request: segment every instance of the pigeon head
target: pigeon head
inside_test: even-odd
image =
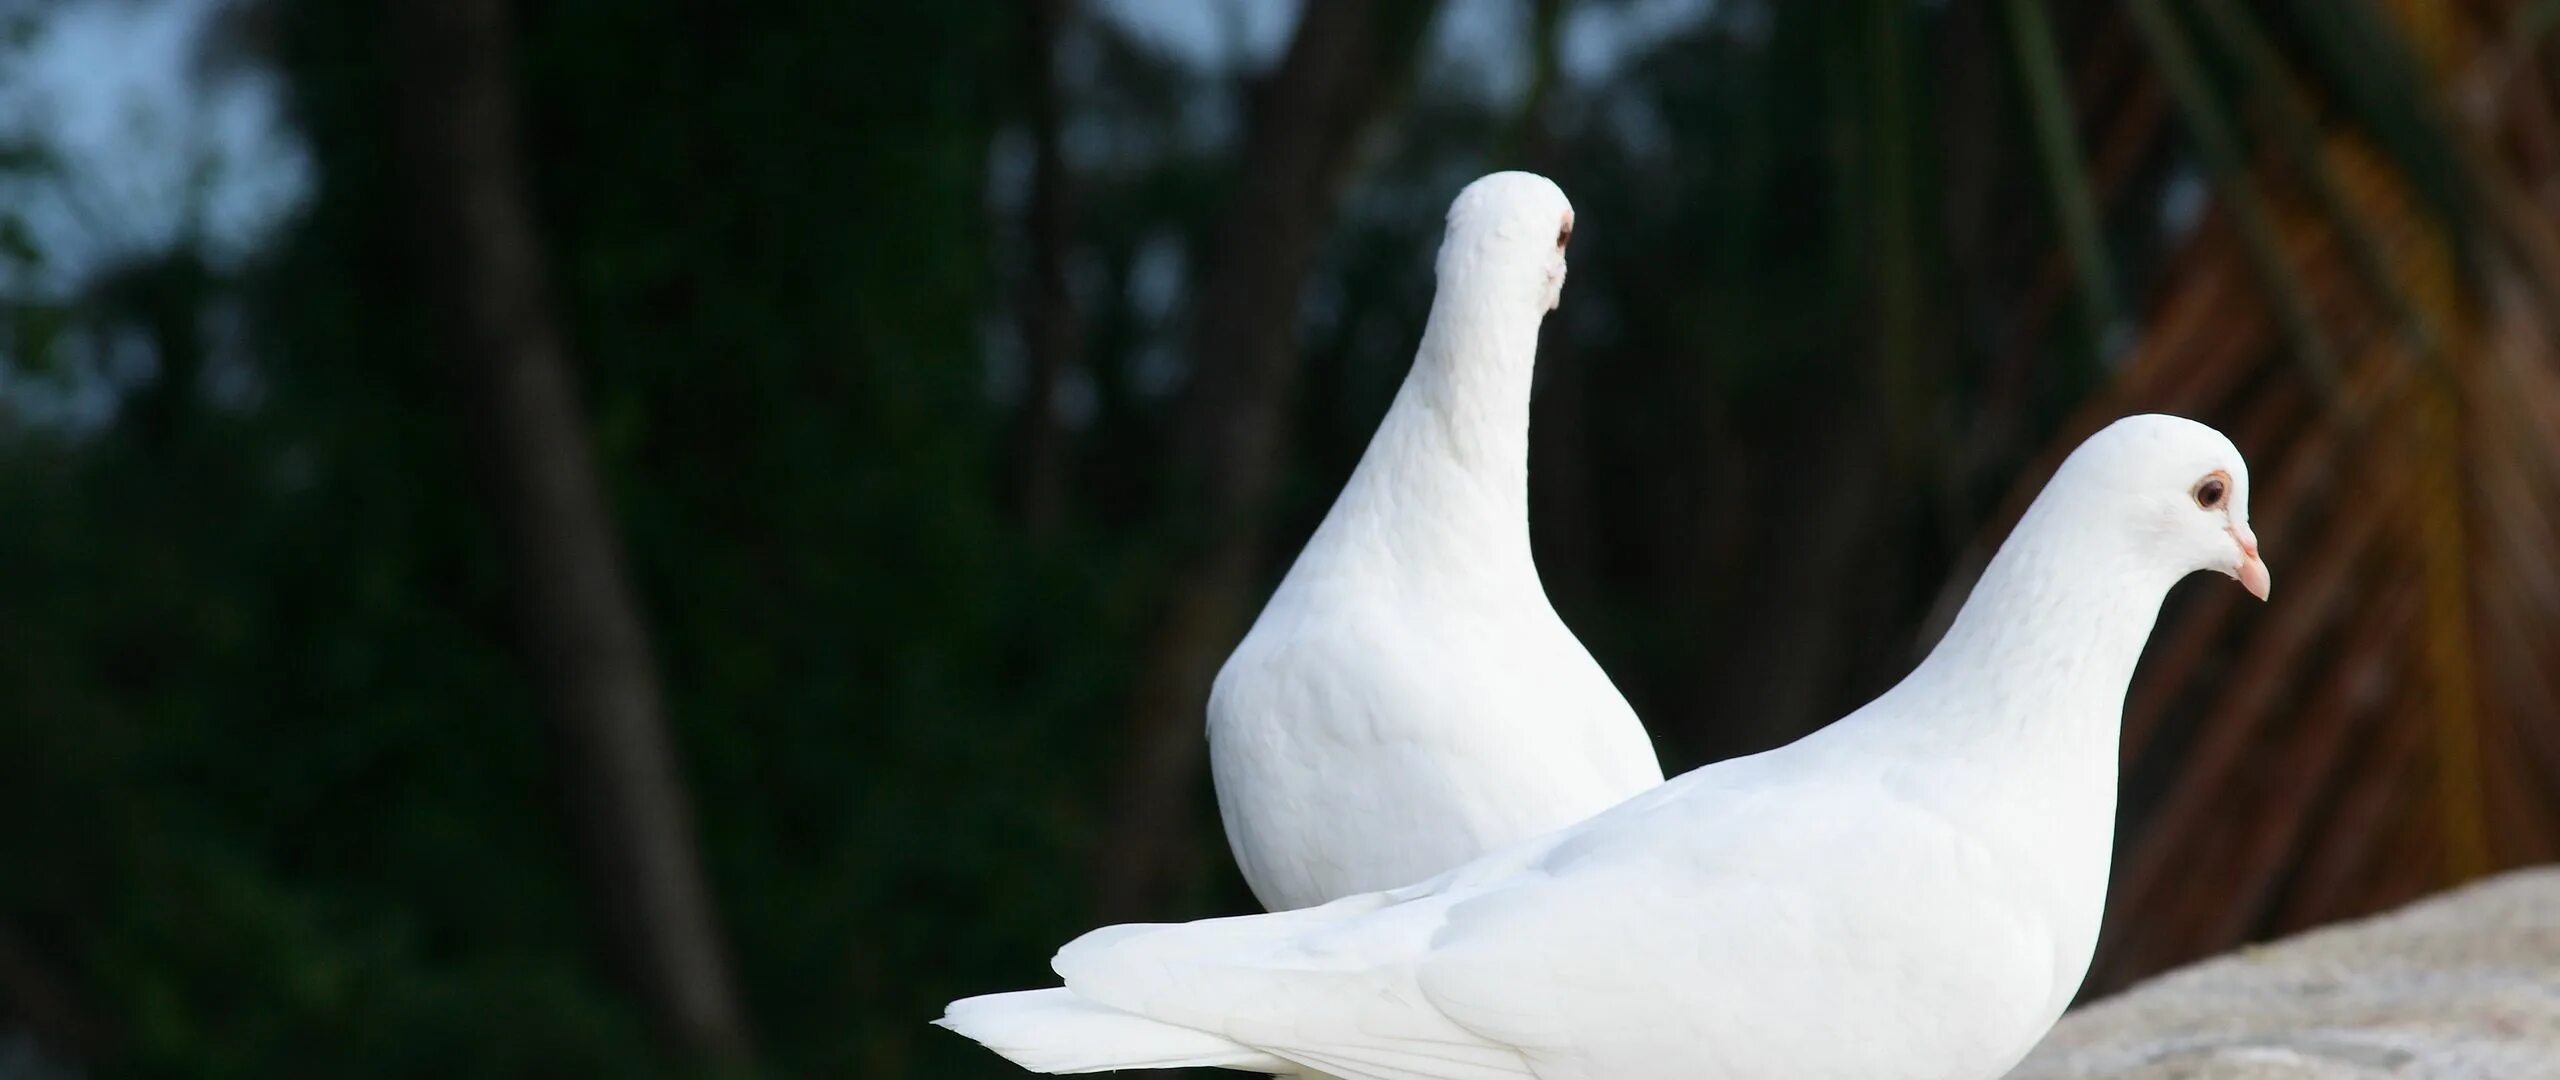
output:
[[[1435,269],[1444,289],[1458,287],[1482,290],[1498,302],[1506,300],[1535,304],[1539,312],[1557,307],[1566,271],[1566,250],[1573,232],[1574,214],[1570,203],[1556,184],[1537,174],[1515,171],[1490,174],[1470,183],[1453,201]]]
[[[2249,473],[2240,452],[2224,435],[2209,426],[2179,417],[2151,414],[2125,417],[2092,436],[2072,453],[2056,476],[2057,488],[2067,476],[2074,488],[2101,502],[2100,520],[2125,529],[2145,558],[2160,560],[2179,576],[2198,570],[2215,570],[2233,577],[2263,601],[2272,585],[2248,519]]]

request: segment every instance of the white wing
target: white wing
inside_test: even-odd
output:
[[[1075,996],[1104,1006],[1213,1035],[1353,1080],[1482,1080],[1539,1075],[1508,1029],[1477,1029],[1491,1006],[1475,1006],[1467,1023],[1445,1011],[1427,983],[1442,979],[1430,967],[1444,950],[1471,942],[1488,916],[1520,904],[1590,908],[1554,911],[1557,918],[1605,917],[1606,895],[1588,894],[1571,879],[1594,852],[1644,845],[1651,829],[1638,824],[1670,801],[1648,794],[1582,826],[1495,853],[1428,882],[1391,892],[1365,894],[1298,911],[1171,925],[1135,925],[1099,929],[1062,949],[1053,965]]]
[[[1843,1032],[1867,1031],[1874,1047],[1956,1061],[2000,1049],[1979,1029],[2032,1027],[2046,1001],[2006,988],[2043,985],[2056,953],[2051,929],[2020,904],[1999,860],[1955,824],[1913,806],[1878,777],[1833,772],[1820,778],[1765,756],[1714,765],[1558,835],[1498,853],[1423,885],[1280,915],[1098,931],[1064,949],[1055,966],[1076,996],[1356,1080],[1567,1080],[1632,1075],[1892,1075],[1901,1065]],[[1932,1006],[1955,999],[1985,1024],[1950,1025]]]
[[[1369,894],[1302,911],[1161,927],[1117,927],[1095,932],[1063,949],[1053,965],[1077,997],[1158,1021],[1191,1028],[1348,1080],[1493,1080],[1534,1076],[1519,1054],[1467,1030],[1433,1008],[1415,980],[1415,960],[1429,951],[1431,938],[1443,924],[1448,899],[1428,896],[1395,904],[1384,894]]]

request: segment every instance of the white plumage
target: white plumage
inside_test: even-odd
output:
[[[1573,210],[1553,183],[1529,173],[1503,172],[1474,181],[1453,202],[1436,264],[1438,289],[1413,366],[1351,479],[1213,685],[1208,710],[1210,760],[1229,841],[1248,883],[1266,907],[1280,911],[1418,881],[1497,848],[1583,819],[1661,781],[1660,765],[1635,714],[1549,604],[1530,554],[1526,498],[1529,403],[1539,324],[1559,300]]]
[[[2100,923],[2113,829],[2118,729],[2128,680],[2168,587],[2195,569],[2221,569],[2264,597],[2268,580],[2246,517],[2246,464],[2220,434],[2190,421],[2147,415],[2117,422],[2082,445],[2064,464],[1993,559],[1941,643],[1906,680],[1857,712],[1787,747],[1698,769],[1571,828],[1500,851],[1421,884],[1282,914],[1098,930],[1065,947],[1053,961],[1064,988],[956,1001],[941,1022],[1031,1068],[1055,1072],[1194,1064],[1358,1080],[1709,1078],[1993,1078],[2015,1063],[2060,1014],[2084,975]]]

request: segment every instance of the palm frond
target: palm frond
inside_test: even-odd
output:
[[[2271,24],[2233,0],[2138,0],[2125,8],[2213,193],[2211,206],[2158,274],[2140,339],[2110,388],[2057,437],[2048,461],[2114,415],[2151,409],[2200,417],[2228,430],[2258,466],[2252,514],[2280,585],[2262,610],[2222,588],[2173,597],[2127,707],[2128,833],[2092,991],[2244,942],[2386,907],[2420,893],[2560,852],[2560,572],[2548,554],[2560,547],[2560,403],[2560,223],[2560,128],[2541,51],[2510,36],[2549,21],[2514,4],[2302,3]]]

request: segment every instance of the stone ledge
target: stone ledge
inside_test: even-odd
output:
[[[2064,1080],[2101,1077],[2134,1080],[2289,1080],[2296,1078],[2560,1078],[2560,867],[2544,867],[2489,879],[2375,918],[2332,926],[2183,968],[2072,1012],[2011,1075],[2011,1080]]]

